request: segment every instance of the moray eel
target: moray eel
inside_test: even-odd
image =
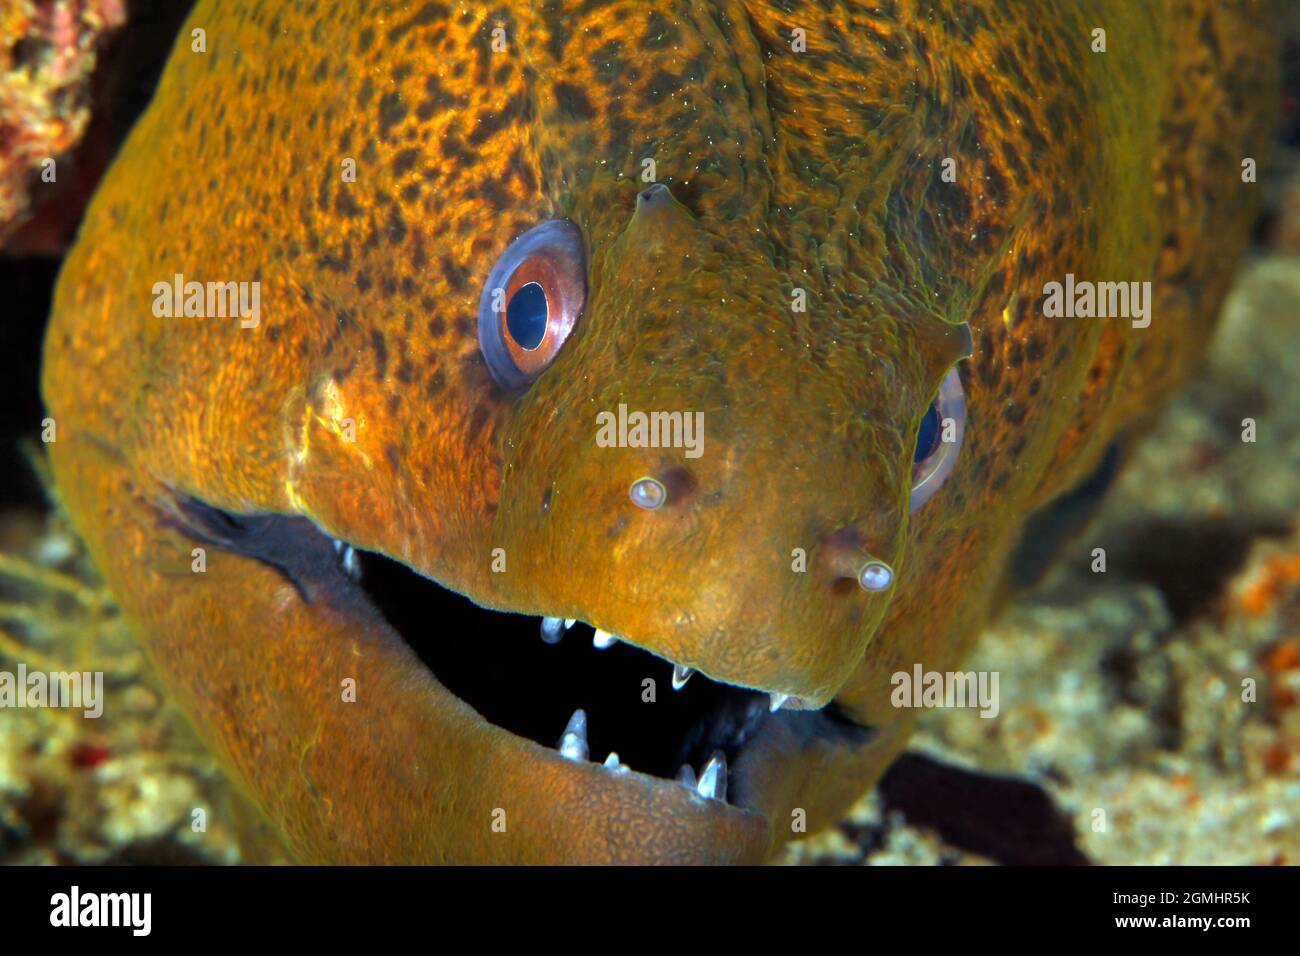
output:
[[[1223,0],[874,0],[870,2],[504,2],[484,7],[418,0],[202,1],[179,38],[155,96],[103,182],[60,276],[46,343],[43,391],[57,434],[50,448],[59,494],[170,693],[298,860],[320,862],[751,862],[836,821],[904,748],[918,711],[892,705],[893,673],[956,670],[997,604],[1026,522],[1094,471],[1110,447],[1130,441],[1205,348],[1260,189],[1242,172],[1271,139],[1272,15],[1266,4]],[[1152,283],[1143,318],[1048,315],[1048,288],[1071,281]],[[637,426],[637,413],[681,413],[658,442]]]

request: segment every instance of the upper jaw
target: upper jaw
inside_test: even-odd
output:
[[[769,710],[774,713],[779,710],[816,709],[823,705],[808,697],[800,697],[791,692],[759,686],[739,680],[729,680],[723,677],[712,667],[697,662],[681,663],[665,657],[666,662],[672,671],[671,682],[674,690],[679,690],[698,673],[710,679],[767,695]],[[553,643],[563,638],[565,634],[579,619],[542,615],[541,626],[543,640]],[[630,640],[620,634],[594,627],[593,644],[600,649],[606,649],[620,643],[628,643],[656,656],[664,657],[644,643]]]
[[[808,619],[793,633],[743,594],[734,596],[741,602],[738,609],[714,609],[699,616],[670,597],[652,606],[611,595],[607,587],[597,587],[582,601],[577,594],[590,579],[576,571],[563,580],[550,576],[523,594],[505,593],[502,581],[489,581],[483,590],[470,581],[466,593],[492,608],[538,616],[555,637],[563,637],[568,621],[589,622],[604,645],[626,644],[661,659],[679,682],[684,675],[700,675],[719,683],[768,695],[773,710],[818,710],[830,704],[862,656],[855,637],[864,622]]]

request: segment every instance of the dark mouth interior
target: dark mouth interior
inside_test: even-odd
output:
[[[545,644],[540,635],[541,617],[488,610],[418,574],[402,564],[374,553],[360,553],[360,584],[393,627],[398,630],[442,684],[495,725],[554,749],[573,713],[580,708],[586,711],[591,762],[601,763],[611,751],[632,770],[671,779],[685,763],[697,774],[714,751],[722,751],[731,765],[743,745],[769,716],[768,695],[712,681],[696,672],[681,690],[673,690],[671,663],[623,642],[602,650],[592,646],[593,627],[578,621],[556,644]],[[654,702],[645,701],[647,679],[653,681]]]

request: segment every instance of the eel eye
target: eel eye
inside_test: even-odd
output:
[[[935,398],[924,415],[918,429],[912,474],[912,488],[910,498],[910,509],[913,513],[934,495],[954,469],[964,438],[966,404],[959,374],[955,366],[946,375]]]
[[[493,378],[505,389],[525,389],[555,359],[581,314],[585,299],[585,257],[580,229],[570,220],[553,220],[538,225],[512,241],[491,270],[480,297],[478,320],[478,335],[481,352]]]

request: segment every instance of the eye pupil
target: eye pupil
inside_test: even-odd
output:
[[[940,421],[937,407],[933,402],[928,409],[920,424],[914,456],[914,463],[920,463],[930,456],[934,451],[938,444],[940,436]]]
[[[511,336],[521,348],[532,351],[539,346],[545,335],[548,319],[548,302],[544,291],[538,283],[530,282],[517,290],[508,303],[506,311],[506,326]]]

